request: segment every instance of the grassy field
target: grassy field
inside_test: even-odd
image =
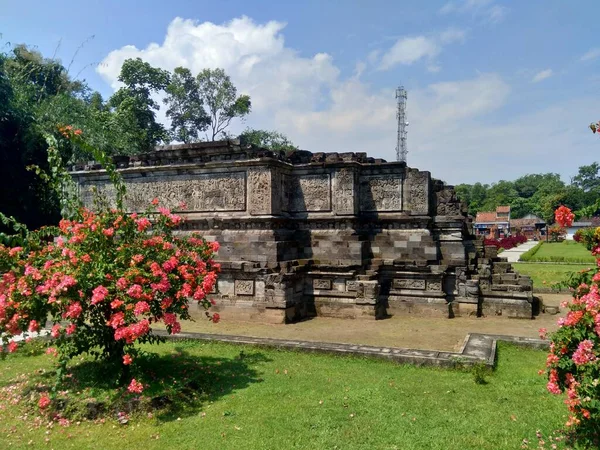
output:
[[[197,401],[186,408],[157,413],[151,418],[144,413],[132,418],[127,425],[119,425],[113,414],[105,421],[84,421],[48,427],[47,420],[38,420],[36,408],[27,409],[22,398],[16,405],[10,404],[16,394],[15,377],[27,372],[34,381],[52,366],[48,356],[8,356],[0,365],[0,448],[86,448],[118,449],[129,448],[158,449],[461,449],[516,449],[525,437],[535,446],[537,429],[545,436],[562,426],[566,417],[566,409],[561,398],[546,393],[544,378],[537,375],[537,370],[544,367],[545,352],[503,345],[499,347],[498,366],[485,385],[475,384],[473,374],[464,371],[403,366],[385,361],[243,347],[225,344],[182,341],[159,346],[160,357],[155,368],[161,367],[163,375],[176,368],[186,367],[201,375]],[[73,395],[102,397],[103,381],[95,382],[89,377],[82,377],[73,388]],[[153,374],[149,366],[144,373]],[[178,383],[175,378],[166,384]]]
[[[532,279],[534,284],[534,288],[547,288],[552,287],[553,284],[566,280],[571,273],[589,268],[595,266],[592,264],[567,264],[531,263],[513,263],[513,268],[522,274],[530,276]]]
[[[595,257],[581,244],[574,241],[566,241],[553,243],[551,242],[543,242],[539,247],[535,247],[521,256],[521,260],[535,262],[557,262],[555,263],[567,262],[580,263],[595,262]]]

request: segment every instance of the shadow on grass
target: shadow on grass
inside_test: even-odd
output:
[[[270,361],[262,353],[253,350],[241,351],[239,355],[232,358],[218,357],[192,354],[189,350],[198,344],[181,341],[174,346],[174,352],[167,354],[144,353],[137,357],[135,366],[130,376],[143,383],[145,387],[142,396],[127,392],[126,387],[116,388],[118,377],[116,368],[103,361],[87,360],[69,366],[69,374],[61,388],[72,393],[60,406],[60,412],[67,416],[91,419],[107,416],[115,417],[120,411],[128,414],[151,413],[160,421],[168,421],[197,414],[207,402],[211,402],[245,388],[254,383],[263,381],[255,367],[259,364]],[[45,373],[47,380],[54,377],[55,373]]]

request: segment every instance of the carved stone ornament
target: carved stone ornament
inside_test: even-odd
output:
[[[314,289],[323,290],[330,290],[332,286],[331,281],[332,280],[326,279],[318,279],[318,278],[313,280],[313,287]]]
[[[353,280],[348,280],[346,283],[346,290],[349,292],[353,292],[357,290],[357,281]]]
[[[210,174],[189,176],[185,178],[165,177],[155,180],[125,181],[126,193],[124,204],[125,208],[129,212],[143,211],[147,209],[153,199],[158,199],[159,205],[174,210],[180,210],[181,203],[186,203],[186,212],[242,211],[246,210],[246,172],[231,172],[226,174]],[[105,196],[114,205],[115,188],[111,183],[96,184],[99,194]],[[91,186],[83,185],[81,189],[82,200],[86,207],[93,207],[94,195]]]
[[[251,214],[271,214],[271,173],[269,169],[265,168],[255,168],[248,171],[248,182],[249,188],[248,209]]]
[[[288,206],[288,210],[292,212],[308,212],[331,211],[331,199],[330,178],[330,174],[320,174],[316,175],[286,176],[286,195]]]
[[[425,290],[425,280],[421,279],[393,279],[393,285],[394,289],[406,289]]]
[[[236,295],[243,295],[254,296],[254,280],[235,280],[234,286]]]
[[[361,177],[360,182],[360,207],[362,211],[402,211],[402,180],[401,175],[381,175]]]
[[[354,205],[355,199],[354,176],[354,170],[343,168],[336,172],[335,176],[334,203],[335,212],[338,214],[346,214],[350,215],[355,213]]]

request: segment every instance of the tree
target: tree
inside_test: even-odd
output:
[[[223,134],[233,119],[237,117],[242,119],[251,111],[251,103],[249,95],[243,95],[237,96],[237,90],[223,69],[205,69],[196,76],[200,93],[208,112],[210,120],[210,140],[214,141],[216,137]]]
[[[239,137],[242,143],[249,144],[275,151],[287,151],[298,150],[298,147],[293,144],[285,135],[276,131],[260,130],[247,128]]]
[[[592,164],[579,167],[578,174],[572,178],[572,184],[576,186],[581,188],[583,191],[588,192],[600,189],[600,166],[597,162],[593,162]]]
[[[169,72],[152,66],[140,58],[126,60],[123,64],[118,80],[126,85],[120,89],[109,99],[109,106],[114,109],[116,122],[123,129],[127,130],[131,139],[126,140],[128,147],[121,149],[126,153],[138,153],[148,150],[158,143],[168,139],[168,135],[163,125],[157,122],[155,112],[159,110],[159,106],[151,96],[166,89],[170,81],[170,76]]]
[[[207,114],[203,105],[204,101],[200,94],[200,87],[197,79],[193,77],[189,69],[181,67],[177,67],[172,75],[170,84],[166,88],[167,95],[164,101],[168,108],[166,114],[171,120],[171,135],[172,139],[186,143],[195,142],[199,140],[199,134],[207,129],[211,122],[210,118]]]

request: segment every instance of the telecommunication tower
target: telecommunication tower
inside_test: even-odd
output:
[[[396,89],[397,109],[398,130],[397,131],[397,142],[396,153],[397,161],[406,162],[408,150],[407,149],[407,127],[409,124],[406,118],[406,112],[407,92],[402,85]]]

